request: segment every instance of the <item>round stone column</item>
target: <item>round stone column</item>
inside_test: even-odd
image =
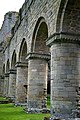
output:
[[[28,74],[27,74],[28,72],[27,68],[28,70],[27,66],[28,68],[27,63],[23,62],[17,62],[16,66],[17,70],[16,83],[16,104],[20,104],[27,103],[26,101],[27,93],[27,78]]]
[[[79,72],[79,61],[80,63],[79,59],[78,61],[80,52],[80,47],[77,42],[78,41],[72,41],[65,39],[60,40],[59,38],[55,40],[56,39],[52,38],[51,39],[47,41],[47,44],[51,46],[51,114],[52,118],[59,118],[63,119],[68,120],[68,118],[70,118],[74,117],[73,111],[75,111],[77,107],[76,104],[77,97],[77,93],[76,91],[78,87],[80,77]]]
[[[5,73],[4,84],[4,97],[8,97],[9,84],[9,73]]]
[[[1,75],[0,78],[0,86],[1,84],[0,89],[0,95],[3,96],[4,96],[4,75]]]
[[[9,72],[9,86],[8,97],[13,100],[15,100],[15,95],[16,83],[16,70],[14,69],[10,69]]]
[[[27,57],[26,59],[28,59],[28,97],[27,95],[28,102],[27,100],[28,104],[28,111],[32,110],[32,111],[36,112],[35,111],[37,108],[38,110],[44,108],[46,108],[46,104],[47,90],[47,84],[48,68],[48,64],[47,60],[51,59],[50,58],[50,56],[46,54],[30,53]]]

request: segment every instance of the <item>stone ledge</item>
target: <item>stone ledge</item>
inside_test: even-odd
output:
[[[72,43],[76,44],[74,43],[80,44],[80,34],[71,33],[65,32],[58,32],[60,33],[55,33],[49,37],[46,41],[46,45],[50,46],[54,43]]]
[[[17,62],[15,66],[16,67],[27,67],[27,65],[28,67],[27,62]]]
[[[16,74],[16,70],[14,69],[10,69],[9,72],[9,74]]]
[[[28,54],[26,58],[26,60],[34,58],[37,58],[46,60],[50,60],[51,58],[50,54],[38,53],[32,52]]]
[[[9,77],[9,72],[6,72],[8,73],[4,73],[6,74],[3,76],[8,77]]]

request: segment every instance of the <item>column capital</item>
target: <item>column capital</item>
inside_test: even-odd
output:
[[[6,72],[4,76],[7,77],[9,77],[9,72]]]
[[[10,69],[9,72],[9,74],[16,74],[16,69]]]
[[[17,62],[15,66],[16,67],[27,67],[27,65],[28,67],[27,62]]]
[[[80,34],[73,33],[67,32],[57,32],[53,34],[46,40],[46,45],[51,46],[53,45],[51,44],[58,43],[69,43],[80,44]]]
[[[0,78],[3,79],[4,79],[4,75],[0,75]]]
[[[33,52],[31,52],[27,55],[26,60],[28,60],[33,58],[37,58],[46,60],[50,60],[51,58],[50,54],[39,53]]]

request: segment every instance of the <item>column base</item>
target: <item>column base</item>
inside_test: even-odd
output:
[[[72,115],[66,114],[62,115],[64,114],[58,114],[51,117],[50,120],[80,120],[80,116],[79,118],[77,115],[78,112],[76,111],[77,112],[73,111]],[[79,114],[80,114],[80,113],[79,113]]]
[[[51,118],[48,120],[80,120],[80,110],[76,109],[72,110],[72,112],[70,113],[65,112],[67,113],[60,113],[59,111],[55,113],[51,107],[50,113],[51,111]],[[64,111],[65,111],[65,110],[64,109]]]
[[[35,108],[26,108],[23,110],[27,113],[50,113],[50,109],[46,108],[41,109]]]
[[[14,104],[17,108],[17,106],[27,106],[27,103],[23,103],[17,102]]]
[[[15,103],[15,97],[13,96],[7,96],[7,99],[10,101],[8,102]]]
[[[49,118],[49,120],[80,120],[80,118],[69,118],[65,119],[53,118]]]

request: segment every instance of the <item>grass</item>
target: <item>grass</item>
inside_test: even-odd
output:
[[[45,118],[43,117],[47,117],[50,115],[48,114],[27,114],[24,112],[22,107],[14,107],[13,104],[0,104],[0,120],[42,120]]]
[[[11,104],[0,104],[0,120],[44,120],[44,117],[48,117],[51,115],[49,114],[28,114],[24,112],[22,107],[18,106],[19,107],[15,107],[13,104],[9,103]],[[49,96],[48,99],[48,108],[49,106],[49,102],[50,104],[49,100]],[[1,96],[0,99],[2,99]]]
[[[0,100],[6,100],[6,98],[0,97]]]

